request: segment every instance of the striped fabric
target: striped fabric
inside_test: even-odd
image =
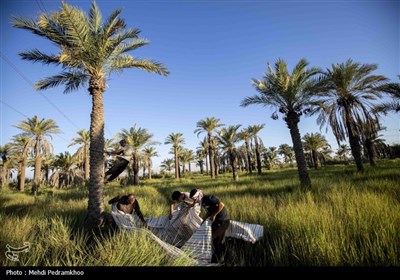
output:
[[[189,207],[183,208],[179,211],[175,211],[171,220],[166,216],[159,217],[145,218],[150,230],[143,229],[141,220],[135,215],[127,214],[117,209],[116,204],[113,204],[111,214],[119,228],[126,230],[132,230],[142,232],[162,246],[170,257],[179,257],[185,254],[189,255],[196,265],[211,265],[212,247],[212,238],[211,221],[207,220],[201,225],[202,220],[196,211]],[[231,237],[249,242],[254,243],[263,237],[264,229],[262,225],[248,223],[231,220],[228,228],[225,234],[225,238]]]
[[[211,222],[205,221],[196,231],[187,242],[183,245],[182,250],[189,253],[190,256],[197,260],[201,263],[206,264],[211,262],[212,252],[212,243],[211,239],[212,237]]]
[[[135,215],[127,214],[121,211],[113,203],[111,214],[117,225],[121,229],[140,233],[145,235],[158,243],[170,257],[176,258],[186,256],[192,261],[194,265],[210,265],[211,261],[211,226],[205,223],[199,228],[199,230],[188,239],[187,246],[185,243],[185,248],[180,249],[162,240],[149,230],[142,228],[140,219]],[[154,218],[146,219],[150,228],[150,224],[160,226],[165,220],[164,216],[159,218]]]
[[[245,241],[253,243],[253,244],[261,238],[263,237],[264,229],[262,225],[245,223],[246,222],[233,221],[231,220],[228,228],[225,234],[225,238],[230,237],[238,239],[241,239]]]

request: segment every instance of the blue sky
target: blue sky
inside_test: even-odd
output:
[[[111,75],[104,97],[105,125],[105,138],[112,138],[123,128],[128,129],[135,124],[154,134],[153,140],[163,143],[170,133],[183,133],[186,148],[195,150],[203,136],[198,137],[193,132],[196,128],[196,122],[207,117],[217,117],[226,125],[241,124],[244,128],[249,125],[265,123],[265,127],[259,134],[266,147],[275,146],[285,143],[292,145],[289,131],[282,119],[272,121],[270,109],[258,106],[240,107],[240,103],[245,97],[257,94],[251,83],[252,78],[261,78],[266,70],[268,62],[273,63],[279,58],[286,60],[290,69],[302,58],[306,58],[312,66],[318,66],[324,69],[335,63],[341,63],[350,58],[357,62],[378,64],[377,74],[383,74],[395,82],[400,71],[400,5],[397,1],[184,1],[98,1],[104,19],[117,8],[124,8],[121,17],[125,19],[128,27],[141,29],[141,37],[149,40],[150,44],[130,53],[140,58],[149,58],[163,63],[171,73],[168,78],[134,69],[126,70],[120,75]],[[39,92],[35,91],[31,84],[42,78],[58,73],[60,69],[20,60],[18,52],[35,48],[50,53],[57,53],[57,49],[47,41],[23,30],[13,28],[10,23],[11,16],[36,17],[42,10],[53,11],[61,7],[61,1],[32,0],[28,1],[2,0],[0,4],[1,10],[1,23],[0,98],[5,103],[0,103],[0,146],[9,142],[12,136],[22,132],[14,126],[27,117],[52,118],[64,133],[53,137],[54,154],[66,151],[75,152],[78,146],[66,147],[79,129],[90,128],[91,99],[86,89],[64,95],[62,87]],[[400,143],[399,115],[390,114],[382,119],[387,129],[383,134],[388,143]],[[302,118],[299,126],[301,134],[320,131],[314,118]],[[162,160],[171,157],[169,145],[160,144],[156,147],[161,157],[152,159],[157,170]],[[92,1],[67,1],[88,12]],[[331,131],[323,132],[335,151],[337,145]]]

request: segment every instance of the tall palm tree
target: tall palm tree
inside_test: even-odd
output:
[[[314,167],[316,169],[318,169],[319,163],[318,155],[319,151],[318,150],[323,148],[326,147],[330,147],[325,137],[319,133],[308,133],[303,136],[304,146],[305,150],[306,150],[310,151],[312,156]]]
[[[133,164],[132,164],[134,176],[133,181],[133,185],[139,185],[139,172],[140,152],[143,147],[147,145],[152,145],[156,143],[151,140],[154,134],[149,133],[147,129],[138,127],[137,129],[136,124],[128,130],[122,129],[120,133],[118,133],[118,138],[126,140],[128,144],[132,150],[132,154]],[[129,184],[131,182],[128,180]]]
[[[32,139],[25,135],[20,134],[13,137],[13,141],[11,144],[11,149],[13,154],[15,154],[18,159],[17,161],[19,164],[19,174],[17,175],[18,187],[18,188],[20,192],[24,192],[24,189],[26,173],[27,161],[30,149],[33,145],[32,144]]]
[[[343,161],[347,161],[347,154],[349,150],[348,146],[346,145],[348,144],[341,144],[338,149],[337,152],[337,156],[338,154],[339,158],[343,160]]]
[[[201,154],[202,155],[202,159],[205,158],[205,161],[206,173],[207,175],[209,171],[208,168],[208,163],[207,159],[209,151],[209,145],[207,139],[207,137],[206,137],[203,139],[204,140],[199,142],[200,146],[197,147],[197,152]]]
[[[365,64],[355,63],[350,59],[343,63],[332,65],[332,69],[327,69],[324,73],[317,89],[318,95],[315,102],[317,106],[311,113],[320,113],[316,121],[322,126],[329,124],[339,144],[348,137],[350,146],[358,171],[362,172],[364,169],[362,161],[360,137],[365,132],[365,128],[373,129],[375,124],[378,120],[378,114],[373,111],[374,105],[371,101],[381,97],[384,88],[381,88],[388,79],[384,76],[380,75],[372,75],[372,72],[377,69],[377,65],[373,64]]]
[[[321,71],[317,68],[306,69],[308,62],[304,59],[300,60],[294,68],[291,74],[288,71],[286,62],[280,59],[275,64],[274,68],[268,63],[269,72],[265,73],[264,78],[259,80],[253,79],[253,84],[259,94],[252,97],[247,97],[242,101],[241,106],[246,106],[255,104],[272,107],[275,110],[271,117],[274,119],[278,118],[278,111],[284,115],[284,119],[290,131],[297,164],[300,181],[303,188],[307,188],[311,186],[311,181],[309,177],[298,124],[301,116],[308,108],[310,97],[309,93],[313,86],[312,78]]]
[[[217,173],[216,171],[215,164],[214,151],[212,148],[212,134],[220,127],[224,125],[220,123],[220,119],[214,117],[208,118],[209,117],[205,118],[207,119],[201,120],[196,123],[197,129],[193,130],[195,134],[196,132],[198,137],[202,132],[206,132],[207,134],[209,146],[209,154],[208,152],[210,166],[211,178],[215,178]]]
[[[254,140],[255,146],[255,150],[257,166],[258,174],[261,174],[262,172],[261,156],[260,149],[260,145],[259,141],[261,141],[257,134],[265,127],[265,124],[260,124],[258,125],[253,125],[249,126],[250,132],[251,130],[252,137]]]
[[[250,141],[252,137],[251,128],[249,127],[247,128],[243,128],[238,134],[239,139],[245,141],[246,158],[247,162],[247,171],[250,173],[252,173],[252,169],[251,164],[252,160],[251,159],[250,145]]]
[[[90,126],[90,170],[88,211],[84,226],[89,230],[97,230],[102,223],[104,178],[104,119],[103,94],[106,89],[106,78],[113,72],[120,72],[127,68],[136,68],[163,75],[167,75],[168,71],[162,64],[148,60],[143,60],[132,57],[128,52],[148,44],[148,41],[139,38],[140,29],[127,29],[124,19],[119,18],[122,9],[115,10],[103,23],[101,12],[94,1],[87,16],[82,10],[62,2],[62,6],[59,10],[52,13],[42,13],[37,20],[13,17],[13,25],[18,28],[26,29],[50,41],[59,47],[59,54],[53,55],[48,55],[36,49],[20,54],[22,58],[34,62],[40,62],[47,64],[61,65],[63,70],[60,74],[42,80],[36,83],[36,88],[42,90],[64,84],[66,93],[76,90],[85,84],[89,84],[88,90],[92,98],[92,108]]]
[[[159,155],[156,150],[155,147],[151,146],[148,146],[143,149],[143,154],[147,161],[148,167],[147,165],[148,170],[148,174],[149,174],[148,178],[151,179],[152,179],[152,162],[151,158]]]
[[[164,143],[165,144],[172,144],[175,160],[175,179],[179,179],[180,178],[179,173],[179,161],[178,148],[180,145],[185,143],[185,141],[182,133],[172,133],[168,135]]]
[[[37,116],[32,117],[20,122],[16,127],[24,131],[22,134],[34,140],[34,144],[33,151],[35,156],[34,177],[34,182],[32,190],[35,194],[40,186],[41,180],[41,150],[46,154],[51,153],[52,147],[46,137],[52,138],[51,134],[62,133],[55,121],[51,119],[43,119],[39,120]]]
[[[237,163],[238,159],[237,154],[237,149],[235,145],[236,142],[240,141],[239,137],[238,132],[237,132],[241,125],[230,125],[230,126],[222,128],[219,133],[218,138],[222,146],[223,151],[227,153],[231,166],[233,175],[233,179],[234,181],[238,181],[239,180],[239,176],[237,170]]]
[[[72,139],[72,143],[67,146],[69,147],[77,144],[82,145],[78,150],[76,154],[77,154],[78,158],[82,158],[84,163],[85,179],[86,181],[89,180],[89,152],[90,136],[89,132],[85,129],[81,129],[76,133],[80,136]]]
[[[11,145],[8,143],[3,146],[0,146],[0,158],[2,159],[2,163],[1,182],[1,186],[3,187],[8,185],[8,164],[7,164],[10,157],[11,151]]]

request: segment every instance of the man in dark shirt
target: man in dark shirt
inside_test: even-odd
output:
[[[105,178],[106,178],[104,182],[105,184],[111,181],[119,176],[125,169],[128,166],[130,157],[129,150],[129,146],[126,140],[122,139],[119,143],[121,147],[117,150],[111,152],[107,151],[104,152],[108,155],[118,155],[113,166],[106,172],[105,173]]]
[[[133,214],[133,209],[142,222],[145,228],[146,226],[147,228],[147,222],[146,222],[142,213],[140,209],[140,207],[135,195],[133,193],[126,195],[121,195],[113,198],[107,203],[112,204],[117,202],[117,209],[127,214]]]
[[[201,205],[206,209],[207,213],[206,217],[204,219],[205,221],[208,217],[212,222],[212,240],[214,249],[214,253],[212,257],[212,262],[217,262],[222,255],[223,251],[223,246],[222,242],[230,222],[228,213],[223,202],[219,200],[219,198],[213,195],[204,195],[201,200]],[[196,197],[199,190],[193,189],[190,193],[190,198]]]

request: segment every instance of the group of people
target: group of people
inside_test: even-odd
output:
[[[223,202],[217,197],[213,195],[204,195],[202,191],[198,189],[193,189],[189,192],[174,191],[172,194],[172,202],[170,206],[169,220],[173,219],[174,213],[188,208],[193,212],[196,217],[200,217],[201,207],[206,210],[206,215],[203,219],[203,222],[209,218],[212,222],[211,226],[212,230],[212,240],[214,251],[212,258],[212,262],[217,262],[223,253],[223,240],[225,233],[229,226],[230,221],[228,213]],[[113,165],[105,173],[105,183],[112,181],[122,173],[128,165],[130,159],[129,146],[126,140],[119,141],[120,147],[113,152],[105,151],[106,155],[118,155]],[[117,203],[117,209],[128,214],[133,214],[133,211],[139,217],[145,227],[149,227],[142,213],[137,198],[133,193],[126,195],[121,195],[113,198],[107,203],[112,204]],[[200,226],[195,223],[190,223],[188,228],[193,232]]]
[[[203,220],[203,222],[209,218],[212,222],[211,226],[212,230],[212,241],[213,249],[212,262],[217,263],[223,255],[224,247],[222,242],[230,222],[229,216],[224,204],[219,198],[213,195],[204,195],[202,191],[198,189],[193,189],[189,192],[174,191],[172,194],[172,202],[170,206],[169,220],[173,219],[174,213],[176,211],[180,211],[184,207],[188,208],[199,216],[201,211],[202,206],[205,210],[206,214]],[[135,195],[131,193],[132,194],[118,196],[111,199],[108,203],[111,204],[117,203],[118,210],[128,214],[133,214],[133,211],[139,217],[145,227],[147,227],[147,224],[140,209],[138,201]],[[196,228],[192,228],[192,232],[196,230]]]

